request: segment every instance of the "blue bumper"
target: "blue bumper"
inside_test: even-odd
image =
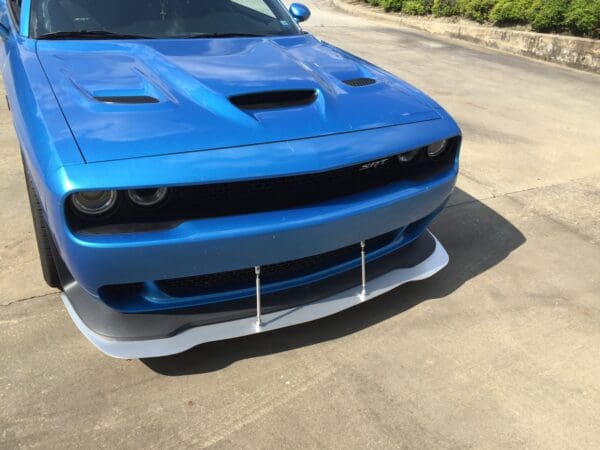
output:
[[[74,280],[92,296],[102,300],[102,287],[135,283],[152,283],[158,280],[175,279],[263,266],[325,253],[396,230],[409,230],[397,244],[404,245],[417,238],[443,206],[454,188],[458,171],[458,152],[452,169],[423,181],[399,181],[384,187],[318,204],[290,209],[187,221],[172,229],[139,233],[100,235],[76,233],[69,229],[65,215],[65,203],[69,193],[79,189],[119,189],[161,185],[174,186],[232,180],[232,164],[239,180],[284,175],[278,172],[284,166],[287,174],[330,170],[342,166],[389,156],[424,145],[431,140],[457,136],[460,132],[452,120],[426,122],[407,126],[285,143],[166,156],[162,158],[147,158],[61,167],[51,180],[50,193],[59,199],[47,199],[50,226],[60,254]],[[167,301],[154,291],[135,302],[107,302],[111,307],[123,312],[145,312],[201,305],[214,300],[199,296]],[[144,167],[154,167],[153,171],[145,172]],[[283,155],[288,159],[282,164]],[[156,171],[157,166],[166,170]],[[109,171],[110,177],[102,176]]]
[[[63,247],[68,267],[76,280],[89,292],[97,295],[99,288],[106,285],[123,284],[194,276],[262,266],[324,253],[372,238],[387,232],[404,228],[412,224],[418,224],[401,244],[406,244],[418,236],[441,208],[451,193],[455,182],[455,172],[417,187],[391,186],[366,194],[309,208],[187,222],[172,230],[134,235],[106,236],[69,236],[68,245]],[[149,310],[164,309],[169,306],[192,306],[195,300],[149,304],[145,308]]]

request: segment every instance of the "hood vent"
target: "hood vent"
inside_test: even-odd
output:
[[[94,98],[99,101],[104,103],[121,104],[148,104],[157,103],[160,101],[154,97],[148,96],[95,96]]]
[[[357,78],[353,79],[345,80],[343,82],[348,85],[355,87],[361,87],[371,85],[376,83],[376,80],[371,78]]]
[[[255,110],[292,107],[297,106],[307,105],[315,101],[317,97],[317,92],[312,89],[304,89],[300,90],[271,91],[238,95],[230,97],[229,100],[236,106],[241,109],[248,110]]]

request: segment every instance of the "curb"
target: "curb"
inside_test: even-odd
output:
[[[416,29],[456,39],[460,39],[488,47],[519,55],[546,61],[594,73],[600,74],[600,40],[585,38],[539,33],[477,25],[470,22],[451,23],[438,19],[403,15],[396,13],[385,13],[381,9],[366,5],[359,0],[355,2],[344,0],[330,0],[335,7],[349,14],[381,20]]]

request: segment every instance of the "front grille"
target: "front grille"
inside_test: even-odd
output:
[[[453,139],[449,150],[442,157],[435,160],[428,159],[423,151],[410,165],[402,165],[395,155],[390,157],[324,172],[246,181],[179,187],[171,189],[169,199],[159,208],[140,208],[129,200],[125,192],[120,192],[120,200],[115,211],[107,217],[83,217],[72,210],[68,211],[69,225],[73,230],[93,234],[129,233],[172,228],[187,220],[254,213],[287,209],[322,203],[342,197],[361,193],[402,181],[418,182],[445,172],[452,169],[458,146],[458,139]]]
[[[164,280],[156,282],[157,286],[166,294],[172,297],[187,297],[210,294],[235,290],[252,288],[255,283],[255,274],[254,269],[246,269],[210,274],[192,277]],[[325,270],[360,257],[360,246],[357,244],[321,254],[261,267],[261,282],[266,285],[280,281],[306,276]],[[368,253],[382,248],[391,243],[399,233],[395,231],[381,235],[366,242]]]
[[[179,188],[176,193],[180,200],[194,207],[202,207],[208,214],[216,216],[274,210],[322,202],[346,195],[350,195],[380,187],[405,177],[414,176],[413,169],[405,171],[394,156],[380,161],[382,165],[376,166],[374,162],[321,173],[256,180],[252,181],[206,185]]]

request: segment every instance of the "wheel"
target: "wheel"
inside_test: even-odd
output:
[[[61,289],[62,288],[55,260],[53,248],[54,247],[47,223],[44,216],[41,204],[32,182],[28,171],[23,160],[24,171],[34,228],[40,260],[43,275],[46,282],[50,287]]]

